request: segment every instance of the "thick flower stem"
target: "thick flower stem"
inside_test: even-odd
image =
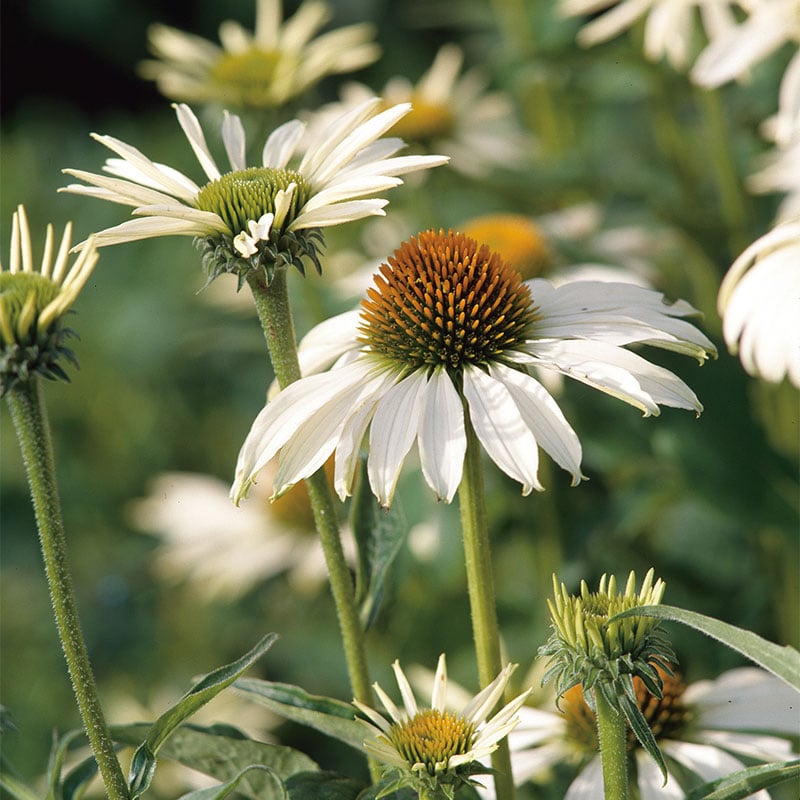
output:
[[[342,548],[335,501],[330,484],[324,470],[320,470],[306,480],[316,526],[325,555],[331,588],[338,617],[352,691],[355,699],[367,705],[373,704],[363,630],[359,618],[353,582]],[[248,280],[251,287],[278,383],[283,388],[301,378],[294,327],[288,295],[286,269],[277,269],[269,286],[258,276],[251,276]],[[371,763],[373,778],[377,777],[376,768]]]
[[[606,800],[628,800],[627,738],[626,718],[622,712],[613,708],[600,691],[595,691],[596,714],[602,765],[604,788]]]
[[[126,800],[129,796],[127,784],[115,751],[101,707],[94,678],[79,621],[68,562],[67,548],[55,473],[54,459],[49,424],[40,380],[36,378],[18,385],[6,394],[28,478],[55,620],[81,718],[109,798],[113,800]]]
[[[497,618],[482,468],[480,444],[467,415],[464,416],[467,430],[467,445],[462,479],[458,490],[468,587],[473,628],[473,634],[481,688],[487,686],[502,670],[500,640]],[[515,792],[511,771],[510,752],[505,738],[492,756],[496,794],[497,800],[513,800]]]

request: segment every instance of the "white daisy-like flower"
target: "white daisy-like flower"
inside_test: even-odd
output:
[[[446,659],[443,653],[439,659],[434,679],[430,708],[420,708],[405,674],[396,660],[392,666],[403,701],[403,708],[398,708],[377,683],[374,688],[388,716],[357,701],[353,703],[370,721],[360,719],[372,736],[363,742],[367,752],[381,762],[395,768],[408,777],[430,788],[443,784],[457,784],[469,781],[470,775],[488,771],[478,763],[490,756],[518,722],[518,713],[530,691],[526,690],[490,717],[492,711],[503,696],[508,681],[516,666],[510,664],[486,687],[475,696],[457,713],[448,708]]]
[[[646,57],[654,62],[665,57],[674,68],[682,70],[686,68],[693,54],[692,46],[695,23],[695,12],[699,11],[702,26],[708,38],[712,41],[736,24],[732,8],[741,4],[730,0],[623,0],[619,3],[612,0],[560,0],[560,12],[566,16],[595,15],[605,9],[609,9],[582,27],[578,35],[578,43],[584,46],[591,46],[610,39],[634,25],[639,19],[646,16],[644,36],[644,49]]]
[[[713,38],[697,59],[690,73],[692,81],[705,88],[715,88],[744,75],[752,68],[788,42],[800,43],[800,4],[795,0],[750,0],[741,3],[749,15],[742,23],[730,27]]]
[[[533,141],[516,122],[513,104],[508,96],[498,91],[487,91],[487,80],[475,69],[462,73],[464,53],[457,45],[448,42],[439,49],[431,66],[415,84],[402,75],[391,78],[379,93],[386,105],[411,102],[413,110],[395,125],[391,132],[409,142],[421,145],[429,151],[447,153],[451,158],[451,166],[467,175],[482,177],[494,168],[517,164],[531,157]],[[353,107],[376,95],[373,91],[364,85],[351,82],[342,87],[340,94],[344,108]]]
[[[739,356],[747,373],[777,384],[786,376],[794,386],[800,387],[800,217],[779,224],[744,250],[734,262],[722,282],[718,296],[718,310],[723,320],[723,335],[730,351]]]
[[[273,480],[276,494],[314,472],[335,451],[334,485],[342,499],[350,492],[362,439],[369,427],[368,475],[373,492],[384,506],[390,504],[402,464],[417,439],[423,475],[438,497],[450,502],[461,480],[469,424],[493,461],[528,492],[543,488],[537,477],[539,446],[578,481],[581,477],[581,443],[551,395],[528,371],[537,368],[564,374],[636,406],[646,415],[659,414],[659,404],[702,411],[695,393],[675,375],[625,348],[633,344],[648,344],[705,359],[716,351],[712,343],[684,318],[698,313],[682,300],[669,306],[661,294],[629,284],[578,281],[556,288],[544,279],[525,282],[488,248],[458,233],[429,231],[407,241],[382,265],[361,306],[360,319],[355,311],[325,322],[325,336],[313,334],[320,347],[306,350],[305,377],[280,392],[257,417],[240,452],[232,497],[243,498],[261,467],[280,451],[280,466]],[[307,374],[338,359],[330,372]]]
[[[92,134],[95,139],[121,157],[106,160],[105,175],[70,169],[64,171],[89,185],[71,184],[61,190],[132,206],[134,219],[97,233],[96,244],[102,246],[168,235],[187,235],[203,239],[206,257],[220,270],[234,271],[277,263],[294,263],[302,269],[302,256],[309,256],[319,268],[316,252],[321,228],[384,213],[387,200],[372,196],[402,183],[398,175],[446,163],[446,156],[395,156],[404,144],[399,138],[379,138],[411,110],[407,103],[379,111],[381,101],[375,98],[335,118],[309,142],[298,164],[290,166],[306,127],[298,119],[283,124],[269,136],[263,149],[260,166],[247,167],[244,129],[238,116],[225,113],[221,134],[231,169],[223,174],[212,157],[199,122],[187,105],[175,105],[179,122],[208,180],[201,185],[171,167],[152,161],[135,148],[110,136]]]
[[[762,124],[761,129],[764,136],[775,143],[773,150],[763,155],[761,168],[747,179],[747,186],[751,191],[759,193],[786,193],[778,212],[777,221],[784,221],[800,216],[800,51],[797,52],[788,65],[781,82],[778,112]]]
[[[639,706],[653,731],[670,773],[666,786],[657,764],[632,737],[630,744],[634,749],[638,788],[643,800],[682,800],[692,786],[725,776],[744,767],[745,762],[783,762],[797,757],[786,737],[800,736],[800,718],[797,710],[798,694],[783,682],[761,669],[747,667],[728,671],[715,680],[704,680],[685,687],[679,676],[670,676],[661,670],[664,687],[663,698],[659,700],[648,693],[638,678],[633,680]],[[573,764],[581,769],[565,794],[565,800],[595,800],[602,795],[603,782],[594,715],[586,704],[578,685],[560,699],[560,712],[524,707],[519,710],[520,725],[509,736],[514,781],[518,785],[547,778],[550,769],[558,765]],[[494,800],[494,793],[490,785],[477,790],[485,800]],[[770,800],[766,791],[760,791],[750,796],[756,800]]]
[[[271,577],[285,573],[293,588],[304,593],[317,592],[325,583],[327,574],[324,557],[318,537],[314,535],[313,515],[303,486],[298,486],[274,504],[258,492],[237,508],[230,503],[228,485],[213,476],[190,473],[165,473],[155,479],[147,496],[131,503],[129,514],[134,527],[159,537],[160,543],[154,554],[154,569],[159,576],[170,583],[184,584],[206,601],[228,601],[238,598]],[[351,539],[347,538],[348,551],[352,551]]]
[[[255,30],[251,32],[234,20],[223,22],[219,30],[221,46],[202,38],[165,25],[152,25],[148,32],[150,49],[157,59],[144,62],[139,69],[145,78],[154,80],[162,94],[174,100],[190,102],[220,101],[228,106],[259,108],[279,106],[300,95],[327,76],[355,71],[373,63],[380,56],[380,48],[372,40],[374,33],[373,26],[363,23],[347,26],[317,35],[331,17],[329,4],[316,0],[305,0],[291,19],[283,20],[282,0],[256,0]]]
[[[99,258],[93,237],[86,242],[70,267],[71,222],[66,224],[57,254],[54,247],[54,230],[51,224],[47,226],[41,262],[35,265],[31,234],[24,206],[20,205],[13,215],[8,270],[0,262],[0,396],[17,384],[38,375],[51,379],[69,379],[58,361],[64,358],[75,363],[75,358],[64,342],[73,333],[63,325],[63,320],[85,285]]]

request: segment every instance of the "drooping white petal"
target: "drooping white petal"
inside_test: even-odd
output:
[[[463,391],[469,407],[470,420],[481,443],[490,457],[502,471],[523,485],[523,494],[528,495],[533,488],[543,489],[538,479],[538,445],[532,433],[523,420],[518,408],[505,385],[470,364],[464,371]]]
[[[418,444],[423,474],[426,481],[440,499],[450,503],[461,481],[467,443],[464,422],[462,401],[445,369],[437,369],[431,374],[419,425],[419,439]]]
[[[572,486],[577,485],[583,476],[581,470],[582,449],[579,438],[567,421],[554,399],[541,384],[528,374],[501,364],[492,364],[489,369],[490,375],[504,384],[514,400],[525,423],[532,432],[538,444],[564,469],[570,472],[573,477]]]
[[[706,782],[726,776],[744,767],[743,763],[724,751],[711,746],[665,739],[659,742],[663,753],[698,775]],[[768,800],[768,795],[764,792],[753,795],[760,800]]]
[[[376,408],[370,427],[368,470],[370,484],[381,505],[388,506],[391,502],[403,462],[417,436],[420,412],[424,402],[427,388],[427,376],[423,370],[413,372],[386,392]]]
[[[598,796],[602,796],[603,788],[602,766],[599,754],[583,769],[573,781],[569,787],[565,796],[564,800],[598,800]]]
[[[330,365],[345,352],[357,346],[356,337],[361,314],[360,310],[353,310],[330,318],[312,328],[301,340],[298,346],[298,357],[300,362],[301,374],[308,375],[321,371]]]
[[[673,775],[668,775],[666,786],[659,767],[652,757],[645,750],[637,748],[635,752],[637,765],[637,783],[641,796],[641,800],[684,800],[685,794]]]
[[[176,104],[175,107],[179,123],[184,132],[197,159],[210,181],[217,180],[221,174],[209,150],[201,127],[195,115],[187,104]]]
[[[713,746],[749,758],[765,762],[786,761],[799,757],[792,750],[792,746],[789,740],[776,736],[731,730],[721,731],[699,730],[695,732],[695,737],[700,743]],[[800,721],[795,713],[794,731],[787,731],[788,735],[796,735],[800,727]],[[743,721],[738,727],[743,729],[754,726]]]

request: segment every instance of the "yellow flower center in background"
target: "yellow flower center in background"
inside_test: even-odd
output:
[[[446,769],[449,757],[465,754],[469,752],[475,730],[474,725],[463,718],[447,711],[430,709],[419,712],[412,718],[402,723],[397,723],[392,726],[387,735],[397,750],[411,766],[422,764],[428,773],[433,775]]]
[[[452,131],[454,119],[451,109],[444,105],[427,102],[421,98],[413,96],[409,99],[412,104],[412,110],[407,114],[392,127],[391,134],[412,142],[428,142],[447,135]]]
[[[268,513],[279,522],[291,529],[313,533],[316,529],[312,509],[305,482],[300,482],[267,505]],[[272,474],[265,474],[264,485],[272,485],[272,476],[277,468],[277,460],[275,460],[264,469]],[[323,467],[330,481],[332,482],[334,473],[334,460],[331,456]]]
[[[463,230],[464,234],[486,244],[497,253],[526,280],[540,275],[552,265],[552,256],[547,243],[540,229],[527,216],[514,214],[493,214],[476,218],[466,223]]]
[[[253,167],[242,170],[229,172],[203,186],[196,199],[196,207],[201,210],[216,213],[228,226],[233,236],[246,229],[249,221],[256,221],[266,213],[275,212],[275,198],[278,192],[286,189],[293,183],[297,185],[286,220],[291,222],[310,195],[310,188],[304,177],[292,170],[263,167]]]
[[[403,243],[380,269],[362,304],[360,340],[378,353],[406,368],[415,369],[424,365],[445,367],[456,371],[466,364],[481,365],[502,359],[503,352],[522,344],[535,315],[529,292],[518,274],[486,246],[459,233],[427,231]]]
[[[225,88],[227,94],[234,96],[228,99],[229,104],[259,107],[273,104],[273,85],[276,75],[276,67],[283,56],[278,52],[261,50],[257,48],[251,48],[241,53],[226,53],[212,67],[209,74],[211,81]]]

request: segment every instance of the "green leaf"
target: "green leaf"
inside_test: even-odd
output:
[[[710,617],[698,613],[675,607],[662,605],[636,607],[620,613],[610,619],[614,620],[632,616],[647,616],[681,623],[696,629],[736,650],[781,679],[800,692],[800,652],[789,646],[779,646],[751,632]]]
[[[182,796],[179,800],[222,800],[239,787],[240,782],[246,777],[248,772],[257,771],[262,772],[269,776],[273,783],[274,789],[272,793],[262,794],[258,797],[267,798],[275,797],[279,800],[288,800],[288,796],[281,780],[268,768],[256,763],[245,768],[230,780],[216,786],[193,791]]]
[[[407,525],[396,501],[390,510],[381,508],[372,493],[366,472],[366,459],[362,457],[359,475],[355,485],[351,507],[350,522],[358,551],[358,566],[356,576],[356,597],[361,609],[361,621],[366,630],[373,624],[378,613],[391,566],[400,550],[407,533]]]
[[[82,732],[79,728],[66,734],[60,740],[54,735],[54,740],[49,759],[47,771],[47,784],[48,790],[46,796],[46,800],[61,800],[62,795],[61,784],[61,775],[65,759],[70,745]]]
[[[28,786],[16,778],[3,772],[0,772],[0,789],[4,790],[12,800],[41,800],[41,797]]]
[[[65,778],[61,792],[62,800],[76,800],[82,796],[89,782],[93,779],[97,772],[97,763],[94,757],[90,756],[84,760],[70,771]]]
[[[769,788],[783,782],[794,779],[800,779],[800,759],[790,762],[761,765],[734,772],[727,776],[705,784],[693,790],[687,795],[686,800],[741,800],[760,790]]]
[[[290,800],[355,800],[365,788],[364,783],[355,779],[342,776],[332,772],[319,771],[317,772],[296,774],[286,781],[286,787]]]
[[[276,794],[275,779],[285,780],[297,773],[317,770],[317,764],[304,753],[289,747],[260,742],[243,736],[240,732],[227,726],[214,726],[207,728],[189,724],[178,727],[160,749],[160,757],[172,760],[211,776],[221,781],[235,781],[241,773],[256,765],[266,768],[268,772],[258,772],[248,775],[244,781],[246,791],[240,786],[238,790],[257,800],[282,800],[285,795],[282,785]],[[149,726],[142,724],[112,727],[111,734],[115,740],[124,743],[136,743],[146,736]],[[220,735],[219,730],[225,731],[225,735]]]
[[[264,637],[253,649],[236,661],[215,670],[207,675],[197,683],[174,705],[158,718],[150,728],[146,738],[135,752],[131,762],[130,775],[131,800],[137,800],[150,786],[156,765],[156,755],[163,744],[181,723],[232,683],[263,654],[267,651],[277,638],[277,634],[271,633]]]
[[[312,695],[297,686],[254,679],[240,679],[234,684],[235,688],[253,695],[257,701],[286,719],[306,725],[341,741],[362,752],[366,730],[362,724],[356,721],[354,708],[350,704],[330,698]]]
[[[620,708],[637,738],[643,747],[656,762],[666,783],[668,774],[664,759],[655,737],[637,703],[632,700],[624,693],[619,699]]]

